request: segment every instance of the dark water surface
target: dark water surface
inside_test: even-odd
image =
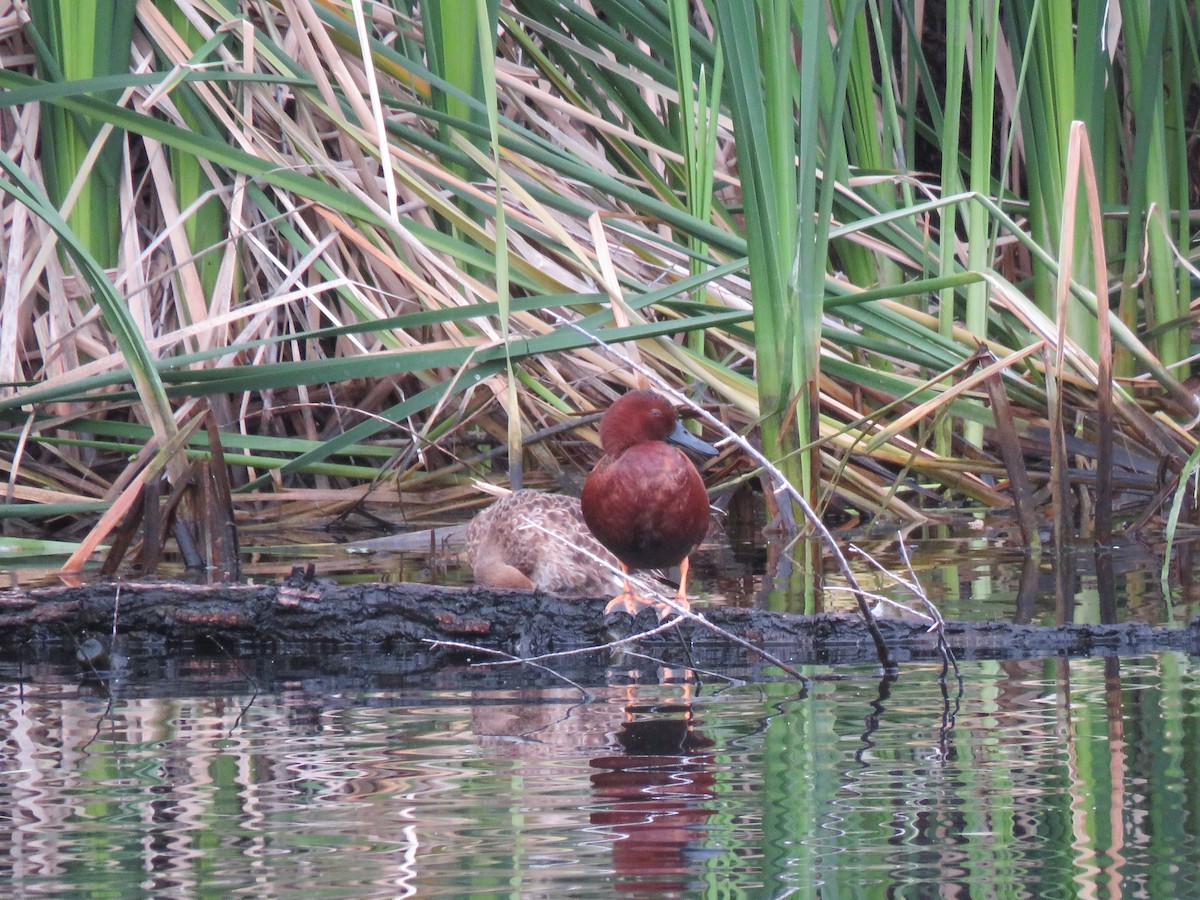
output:
[[[965,662],[962,683],[940,684],[938,666],[909,665],[896,681],[881,681],[873,667],[807,668],[808,685],[766,672],[693,673],[626,658],[587,668],[579,659],[555,663],[579,688],[534,671],[515,669],[481,687],[465,667],[413,683],[379,677],[345,678],[279,678],[266,660],[195,660],[186,678],[112,687],[82,684],[69,668],[0,663],[0,881],[13,896],[148,897],[1075,897],[1200,896],[1200,667],[1192,657],[1166,654],[1157,657]]]
[[[152,661],[136,654],[122,679],[109,685],[82,679],[70,647],[61,664],[0,658],[0,897],[507,897],[779,897],[1200,897],[1200,662],[1187,655],[962,662],[962,680],[941,680],[939,664],[905,663],[897,680],[882,679],[874,666],[805,666],[803,684],[768,666],[717,672],[665,668],[644,657],[591,654],[547,661],[546,668],[481,668],[416,650],[385,656],[355,652],[242,658],[212,647]],[[1031,556],[991,535],[926,537],[912,546],[913,573],[947,618],[1041,623],[1130,621],[1182,626],[1198,609],[1189,548],[1182,548],[1168,597],[1162,596],[1155,552],[1134,544],[1110,552]],[[695,590],[701,602],[798,610],[802,601],[756,546],[746,555],[726,545],[697,557]],[[325,551],[317,572],[341,580],[462,580],[462,570],[430,558],[351,558]],[[855,556],[863,587],[909,602],[912,597]],[[890,571],[905,570],[891,538],[865,546]],[[273,580],[288,566],[263,556],[247,574]]]

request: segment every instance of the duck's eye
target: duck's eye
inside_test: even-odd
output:
[[[651,415],[655,417],[662,417],[662,412],[661,408],[657,407],[651,407],[650,410]]]

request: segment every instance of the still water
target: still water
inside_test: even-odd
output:
[[[768,670],[716,674],[663,668],[630,657],[556,664],[575,686],[533,669],[493,671],[483,681],[466,665],[420,680],[352,677],[313,679],[278,677],[267,661],[224,659],[159,684],[87,685],[64,669],[0,664],[0,876],[7,895],[93,897],[1037,897],[1184,897],[1200,895],[1200,663],[1187,656],[966,662],[960,682],[939,682],[940,666],[908,664],[896,681],[881,681],[873,667],[806,667],[807,685]]]

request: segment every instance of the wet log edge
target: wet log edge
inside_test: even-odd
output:
[[[100,583],[78,586],[0,591],[0,652],[19,650],[24,657],[76,644],[87,636],[117,634],[168,655],[206,643],[243,652],[284,647],[356,647],[388,652],[417,647],[428,649],[430,641],[451,641],[523,656],[603,644],[635,629],[628,617],[603,617],[604,600],[565,600],[543,594],[409,583],[338,585],[294,579],[273,585],[194,585],[179,583]],[[947,622],[947,643],[959,658],[1021,658],[1070,655],[1133,655],[1171,650],[1196,653],[1200,647],[1200,619],[1181,629],[1139,624],[1039,626],[997,622]],[[790,663],[831,662],[869,663],[877,659],[872,641],[856,614],[805,616],[721,607],[701,610],[707,620]],[[938,658],[935,641],[924,622],[884,619],[879,624],[897,661]],[[693,651],[718,648],[729,641],[691,622],[681,625]]]

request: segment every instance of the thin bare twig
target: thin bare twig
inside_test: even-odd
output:
[[[504,657],[501,661],[485,663],[476,663],[472,665],[495,665],[518,664],[528,665],[545,672],[562,681],[580,692],[585,700],[590,700],[593,694],[571,679],[548,667],[541,665],[534,660],[545,657],[529,658],[521,658],[497,649],[487,648],[460,642],[452,641],[425,639],[424,642],[430,644],[432,649],[445,647],[479,653],[484,653]]]
[[[586,548],[575,545],[531,519],[525,519],[526,524],[545,533],[552,538],[562,541],[612,572],[617,576],[626,578],[637,587],[642,594],[653,594],[656,600],[671,609],[677,616],[668,623],[671,627],[685,620],[695,622],[719,636],[760,656],[770,664],[778,666],[793,677],[806,682],[806,677],[787,664],[760,648],[710,622],[701,615],[676,602],[674,598],[660,592],[646,581],[615,567]],[[651,636],[665,630],[662,625],[657,629],[621,640],[625,642]]]
[[[482,663],[478,665],[506,665],[525,664],[536,665],[542,661],[617,649],[672,630],[685,620],[695,622],[716,634],[756,654],[769,664],[776,666],[790,676],[807,684],[809,679],[793,667],[767,651],[715,625],[699,614],[683,611],[678,615],[665,621],[653,628],[602,644],[547,653],[531,657],[518,657],[492,650],[430,639],[426,639],[430,644],[452,646],[505,656],[506,660]]]
[[[957,678],[960,674],[955,656],[945,639],[944,632],[945,620],[936,606],[929,598],[916,575],[903,533],[897,531],[897,541],[900,554],[909,576],[908,580],[901,577],[893,571],[883,566],[871,555],[855,544],[851,544],[849,549],[859,555],[898,585],[914,594],[926,608],[928,614],[923,614],[902,604],[885,597],[878,597],[883,601],[930,622],[929,632],[936,633],[938,649],[942,656],[945,664],[943,676],[947,669],[952,668]]]
[[[888,596],[871,591],[864,591],[864,595],[876,604],[876,609],[882,604],[899,610],[911,616],[931,622],[935,622],[932,617]],[[839,585],[829,585],[827,591],[840,591],[850,593],[852,589]]]
[[[955,655],[945,639],[945,621],[936,606],[929,599],[924,590],[919,584],[912,566],[909,552],[902,534],[898,533],[898,537],[900,552],[918,597],[920,598],[933,618],[935,623],[928,629],[937,634],[937,645],[945,664],[953,669],[955,675],[961,682],[961,675]]]

